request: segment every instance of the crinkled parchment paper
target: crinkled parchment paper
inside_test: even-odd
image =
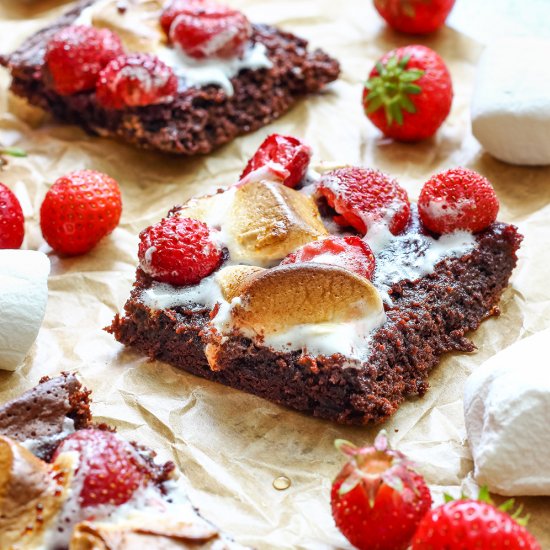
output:
[[[276,24],[304,36],[342,60],[343,77],[325,93],[300,103],[293,111],[269,127],[238,140],[207,157],[188,160],[137,151],[114,141],[91,137],[76,128],[46,123],[34,129],[17,118],[7,108],[8,74],[0,72],[0,144],[25,148],[28,158],[10,160],[0,179],[28,198],[26,247],[50,251],[42,240],[38,226],[39,207],[47,188],[57,177],[70,170],[90,167],[108,173],[120,182],[125,206],[120,227],[92,252],[80,258],[60,259],[50,252],[53,268],[49,283],[49,302],[43,328],[26,362],[15,374],[0,372],[0,401],[7,400],[35,384],[41,376],[67,370],[77,370],[84,384],[93,390],[95,417],[116,425],[121,433],[158,449],[163,458],[174,460],[187,476],[190,496],[208,517],[244,543],[261,548],[320,548],[347,547],[330,519],[329,486],[343,460],[332,445],[337,436],[361,443],[370,443],[377,429],[342,427],[294,413],[255,397],[192,376],[124,349],[102,329],[122,307],[135,276],[137,232],[192,195],[212,191],[216,186],[234,183],[244,164],[267,134],[274,131],[298,135],[314,146],[315,162],[366,164],[394,174],[415,198],[423,182],[434,172],[461,164],[479,171],[491,179],[501,200],[500,219],[518,224],[525,237],[520,264],[501,302],[502,316],[486,321],[473,337],[477,353],[447,356],[431,377],[431,389],[424,399],[408,401],[386,426],[394,443],[418,462],[438,497],[444,489],[457,492],[473,467],[465,437],[461,394],[464,380],[470,372],[498,350],[550,324],[550,293],[547,286],[548,236],[550,229],[550,169],[510,167],[484,154],[470,132],[468,109],[475,67],[482,45],[448,27],[434,37],[421,40],[442,55],[450,67],[456,92],[451,115],[435,139],[418,145],[401,145],[383,140],[361,113],[361,84],[374,62],[385,51],[410,41],[385,29],[368,0],[233,0],[232,4],[245,10],[251,19]],[[35,7],[7,0],[0,7],[1,49],[8,51],[62,9],[60,0],[50,0]],[[550,549],[550,499],[522,499],[532,516],[531,529]],[[272,481],[283,474],[293,483],[285,492],[273,489]]]

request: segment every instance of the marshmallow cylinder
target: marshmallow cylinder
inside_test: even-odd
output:
[[[487,361],[469,377],[465,385],[464,404],[467,434],[475,465],[474,475],[479,485],[486,485],[490,491],[507,496],[550,495],[550,462],[548,458],[550,451],[550,328],[533,336],[524,339],[503,350]]]
[[[472,126],[473,134],[487,151],[496,158],[508,163],[522,165],[546,165],[550,163],[550,71],[548,56],[550,49],[550,40],[530,38],[512,38],[489,45],[482,55],[478,66],[471,110]]]
[[[41,252],[25,250],[0,250],[0,368],[6,370],[15,370],[23,361],[32,345],[36,339],[44,317],[48,294],[47,280],[50,270],[50,263],[48,257]]]

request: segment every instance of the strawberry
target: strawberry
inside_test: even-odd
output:
[[[24,218],[21,206],[17,198],[8,187],[0,182],[0,249],[19,249],[22,243],[24,236]]]
[[[198,220],[180,217],[176,215],[163,219],[156,224],[147,228],[140,233],[140,241],[138,253],[141,268],[156,280],[174,285],[190,285],[195,284],[218,268],[222,260],[222,250],[214,240],[211,231],[206,224]]]
[[[430,508],[432,501],[430,492],[423,478],[416,472],[403,454],[390,449],[386,433],[382,430],[371,447],[358,448],[350,443],[340,440],[336,442],[337,447],[350,459],[339,473],[332,486],[331,497],[332,513],[337,526],[347,539],[360,550],[406,550],[421,519]]]
[[[107,108],[114,109],[122,109],[126,107],[138,107],[170,101],[177,92],[178,86],[178,81],[172,69],[154,55],[139,53],[124,55],[115,58],[101,71],[96,87],[96,95],[100,104]]]
[[[521,508],[512,516],[507,513],[514,505],[513,500],[509,500],[499,508],[495,507],[484,488],[480,493],[480,500],[463,499],[449,501],[426,514],[420,523],[413,540],[412,550],[444,550],[452,548],[463,550],[491,549],[498,550],[541,550],[541,546],[527,530],[524,525],[527,521],[518,518]]]
[[[272,134],[265,139],[247,165],[241,176],[241,180],[252,172],[264,167],[281,180],[283,184],[289,187],[295,187],[304,177],[310,162],[312,152],[310,147],[296,138],[289,136],[285,136],[278,134]]]
[[[429,48],[419,45],[411,45],[390,51],[376,63],[364,88],[363,101],[365,112],[373,124],[381,130],[384,135],[399,141],[410,142],[426,139],[434,135],[448,115],[452,104],[453,92],[450,74],[444,62],[438,54]]]
[[[459,230],[478,232],[485,229],[495,221],[499,210],[499,202],[491,183],[484,177],[474,171],[463,168],[454,168],[441,173],[434,176],[424,184],[419,197],[418,208],[421,222],[428,229],[437,234],[449,233]]]
[[[167,33],[171,41],[182,49],[185,54],[196,59],[218,58],[227,59],[242,56],[252,34],[252,26],[244,14],[227,6],[221,5],[209,0],[201,1],[185,1],[177,0],[168,5],[161,16],[161,24]]]
[[[325,197],[329,205],[339,214],[333,218],[335,222],[344,226],[352,226],[362,235],[366,234],[370,226],[375,223],[380,223],[388,225],[390,231],[395,235],[399,234],[406,226],[410,217],[410,205],[406,191],[393,179],[379,171],[365,168],[349,167],[328,172],[323,175],[318,184],[318,193]]]
[[[369,246],[361,239],[355,236],[350,236],[342,237],[332,236],[319,241],[314,241],[303,246],[292,253],[283,260],[280,264],[288,264],[310,262],[323,263],[342,267],[358,274],[370,280],[373,275],[375,267],[375,258]]]
[[[83,170],[70,173],[58,179],[48,191],[41,206],[40,213],[40,223],[43,237],[56,252],[67,255],[76,255],[88,252],[103,238],[111,233],[119,223],[122,208],[121,195],[117,182],[108,176],[99,172],[90,170]]]
[[[145,462],[130,444],[120,439],[112,432],[92,428],[80,430],[66,437],[60,444],[53,455],[52,462],[62,453],[71,452],[79,453],[75,471],[75,477],[80,483],[79,504],[84,507],[108,504],[117,506],[129,501],[136,489],[150,480],[151,475],[148,467]]]
[[[116,34],[107,29],[99,29],[94,27],[77,25],[63,28],[55,34],[46,46],[45,61],[55,89],[60,95],[70,95],[80,92],[90,90],[94,88],[100,72],[111,60],[123,53],[122,43]]]
[[[379,14],[385,19],[389,26],[395,30],[405,33],[412,34],[428,34],[433,32],[440,28],[444,23],[456,0],[374,0],[374,5]]]

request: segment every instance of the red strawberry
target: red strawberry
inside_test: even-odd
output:
[[[177,92],[178,84],[177,78],[171,68],[154,55],[136,53],[118,57],[110,62],[100,73],[96,88],[97,99],[104,107],[114,109],[122,109],[126,107],[137,107],[160,103],[171,100]]]
[[[0,249],[17,249],[21,246],[24,236],[24,218],[21,206],[17,198],[8,187],[0,182]]]
[[[114,230],[120,219],[122,206],[120,190],[116,181],[105,174],[90,170],[82,170],[67,174],[56,181],[46,194],[40,210],[40,223],[43,236],[48,243],[56,252],[67,255],[76,255],[88,252],[102,239]]]
[[[242,56],[252,33],[252,26],[244,14],[227,6],[221,5],[209,0],[185,2],[177,0],[166,8],[161,17],[161,24],[168,33],[171,41],[179,46],[185,54],[196,59],[215,58],[227,59]]]
[[[499,210],[499,203],[495,192],[490,182],[484,177],[474,171],[463,168],[456,168],[437,174],[425,183],[421,191],[418,203],[418,208],[421,221],[426,228],[438,234],[449,233],[459,230],[478,232],[484,230],[495,221]]]
[[[373,276],[375,265],[375,258],[369,246],[361,239],[355,236],[350,236],[342,237],[332,236],[320,241],[314,241],[303,246],[285,258],[280,264],[288,264],[308,262],[313,262],[322,263],[339,266],[354,272],[370,280]]]
[[[347,539],[360,550],[405,550],[409,545],[419,522],[430,508],[432,501],[429,489],[421,476],[415,471],[402,453],[390,449],[386,434],[383,430],[376,439],[373,447],[358,448],[347,442],[341,440],[337,441],[337,447],[349,457],[349,461],[337,476],[332,486],[331,499],[332,513],[337,526]]]
[[[411,34],[428,34],[433,32],[440,28],[444,23],[456,0],[374,0],[374,6],[381,16],[385,19],[389,26],[398,31]]]
[[[147,228],[140,233],[140,241],[138,253],[141,268],[156,280],[176,285],[190,285],[195,284],[215,270],[220,264],[222,260],[222,250],[215,242],[208,226],[202,222],[194,219],[173,216],[164,219],[154,225]]]
[[[349,167],[328,172],[324,174],[318,184],[318,192],[326,198],[329,205],[336,210],[338,216],[334,216],[334,221],[343,226],[352,226],[360,233],[364,235],[373,223],[381,223],[386,224],[394,235],[399,234],[408,223],[410,215],[410,205],[406,191],[393,179],[379,171],[365,168]]]
[[[100,72],[111,60],[123,53],[123,48],[120,40],[111,30],[85,26],[67,26],[58,31],[48,43],[46,49],[45,60],[55,88],[58,93],[64,95],[69,95],[94,88]]]
[[[82,482],[79,498],[79,502],[82,507],[93,506],[104,504],[119,505],[123,504],[129,500],[139,486],[149,481],[150,477],[149,471],[145,462],[130,444],[120,439],[111,432],[95,429],[84,429],[71,434],[60,443],[53,456],[52,461],[56,459],[59,454],[72,451],[77,452],[79,456],[74,477]]]
[[[373,124],[381,130],[384,135],[399,141],[411,142],[426,139],[434,135],[450,112],[453,95],[452,83],[450,74],[444,62],[438,54],[429,48],[419,45],[412,45],[390,51],[377,62],[370,74],[363,93],[363,101],[366,114]]]
[[[541,550],[541,546],[523,525],[527,521],[518,519],[518,512],[512,516],[505,513],[513,507],[513,500],[507,501],[500,509],[495,507],[484,490],[480,495],[481,500],[459,500],[448,502],[432,510],[424,516],[413,539],[412,550],[444,550],[455,548],[462,550],[492,549],[497,550]]]
[[[281,179],[282,183],[289,187],[295,187],[304,177],[310,162],[312,152],[310,147],[296,138],[277,134],[272,134],[266,138],[254,155],[249,161],[245,169],[241,175],[241,180],[254,171],[266,167],[272,174]]]

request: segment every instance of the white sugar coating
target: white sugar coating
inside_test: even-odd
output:
[[[467,434],[475,465],[475,478],[480,485],[486,485],[491,492],[507,496],[550,495],[550,463],[547,458],[550,451],[550,374],[548,357],[550,350],[550,328],[519,341],[495,355],[474,371],[466,381],[464,393],[464,411]]]
[[[474,135],[485,149],[495,157],[505,162],[521,165],[550,165],[550,96],[548,92],[550,85],[550,65],[548,61],[548,51],[550,51],[550,39],[523,37],[496,41],[488,46],[483,53],[478,66],[471,108],[472,129]]]
[[[431,219],[439,219],[443,217],[451,223],[456,220],[462,217],[462,212],[467,208],[475,209],[476,203],[474,199],[463,198],[456,201],[450,202],[445,198],[434,198],[429,201],[427,205],[422,208],[423,212],[427,213]]]

